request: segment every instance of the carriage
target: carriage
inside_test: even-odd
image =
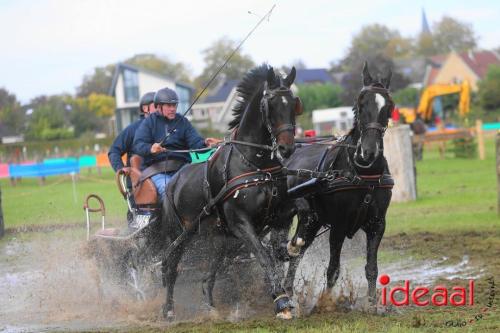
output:
[[[290,319],[293,306],[290,300],[295,272],[300,257],[291,262],[284,288],[277,270],[277,260],[282,239],[279,232],[289,228],[293,216],[299,212],[299,227],[290,247],[304,246],[295,253],[303,254],[323,225],[334,229],[330,233],[330,262],[328,270],[328,289],[332,288],[338,276],[340,249],[345,236],[351,237],[359,228],[367,232],[368,238],[366,275],[369,283],[369,296],[374,302],[377,271],[376,253],[385,228],[385,214],[390,200],[393,183],[383,153],[383,137],[392,105],[389,90],[390,75],[380,82],[372,79],[366,67],[363,72],[364,86],[359,95],[355,108],[355,126],[345,139],[325,147],[307,149],[292,155],[296,147],[294,136],[295,115],[301,114],[301,104],[289,89],[295,77],[294,68],[287,78],[276,76],[273,70],[265,65],[251,71],[238,87],[241,100],[234,110],[235,118],[230,125],[233,130],[231,138],[223,144],[207,163],[185,166],[174,175],[167,189],[167,198],[161,207],[157,206],[155,186],[147,179],[139,183],[138,162],[133,158],[130,177],[135,185],[133,195],[135,202],[134,220],[136,224],[133,232],[121,235],[116,230],[104,229],[94,239],[110,252],[123,245],[124,250],[118,252],[118,262],[124,276],[129,276],[140,297],[144,297],[144,290],[137,286],[137,272],[146,269],[150,273],[161,267],[161,280],[167,288],[166,302],[163,307],[163,315],[168,319],[174,318],[173,291],[178,272],[178,265],[187,244],[198,231],[223,235],[209,242],[209,271],[204,281],[207,287],[206,300],[209,306],[213,306],[212,292],[216,274],[226,253],[228,237],[236,238],[252,252],[262,267],[269,286],[268,294],[272,297],[278,318]],[[272,251],[268,251],[261,241],[262,234],[269,229],[279,231],[272,242]],[[130,200],[130,195],[125,189],[125,174],[117,174],[122,194]]]

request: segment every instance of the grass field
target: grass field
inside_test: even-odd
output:
[[[491,289],[486,278],[492,276],[496,278],[500,277],[500,231],[497,210],[497,186],[494,144],[493,140],[487,140],[487,158],[484,162],[477,159],[457,159],[449,154],[441,161],[436,150],[425,150],[423,161],[417,163],[418,200],[414,202],[391,204],[387,219],[387,230],[381,246],[382,258],[396,261],[400,258],[424,258],[428,260],[448,256],[452,262],[459,262],[464,255],[470,256],[470,264],[483,272],[482,277],[476,280],[476,307],[419,308],[413,307],[405,309],[401,313],[393,312],[383,315],[373,315],[357,311],[345,312],[341,310],[329,311],[318,310],[315,314],[288,322],[277,321],[271,314],[266,317],[235,323],[211,321],[178,324],[173,326],[141,324],[118,331],[161,332],[166,329],[170,332],[224,332],[228,331],[253,332],[446,332],[496,332],[500,331],[500,314],[498,309],[483,313]],[[116,187],[112,172],[109,168],[100,175],[83,171],[76,185],[76,203],[73,194],[73,186],[70,177],[49,177],[45,186],[39,186],[37,180],[25,179],[16,187],[11,187],[7,180],[1,180],[4,214],[7,228],[11,229],[26,226],[54,224],[81,224],[83,230],[84,214],[82,207],[85,195],[96,192],[105,200],[109,221],[116,224],[123,223],[126,207]],[[465,327],[451,328],[444,324],[448,321],[468,321]],[[465,280],[456,279],[439,281],[446,285],[467,285]],[[474,319],[482,313],[486,314],[480,320]],[[498,294],[495,303],[498,308]]]

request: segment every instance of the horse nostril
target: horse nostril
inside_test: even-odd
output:
[[[283,157],[288,157],[291,153],[290,149],[288,149],[286,145],[280,144],[279,146],[278,144],[278,149],[280,153]]]

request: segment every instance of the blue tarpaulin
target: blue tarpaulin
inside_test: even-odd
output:
[[[9,177],[39,177],[62,174],[79,173],[80,170],[79,165],[76,159],[72,160],[60,161],[50,161],[47,163],[36,164],[26,165],[19,165],[13,164],[9,165]]]

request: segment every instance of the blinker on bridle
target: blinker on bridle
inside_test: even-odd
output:
[[[271,137],[272,146],[271,157],[272,159],[274,156],[274,152],[278,149],[277,141],[277,137],[283,132],[291,132],[294,136],[295,132],[295,123],[284,124],[275,129],[273,129],[271,124],[269,110],[269,104],[268,100],[276,96],[289,96],[289,97],[293,96],[291,89],[286,87],[282,84],[282,80],[280,78],[280,86],[274,89],[270,89],[269,90],[267,80],[264,84],[263,99],[262,97],[260,110],[262,115],[263,121]]]

